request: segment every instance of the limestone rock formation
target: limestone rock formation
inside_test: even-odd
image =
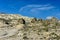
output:
[[[46,19],[46,20],[34,18],[33,17],[29,18],[30,17],[23,16],[16,14],[0,14],[0,40],[60,40],[60,20],[52,18],[53,19]]]

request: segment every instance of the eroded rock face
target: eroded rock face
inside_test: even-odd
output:
[[[37,19],[39,20],[36,19],[23,16],[15,14],[0,14],[0,40],[60,40],[60,24],[58,20],[56,19],[58,21],[54,22],[53,23],[54,19],[53,21],[49,20],[44,20],[40,19],[42,20]],[[49,23],[49,24],[48,25],[48,23]]]
[[[13,15],[13,14],[0,14],[0,38],[1,40],[8,40],[4,38],[9,38],[10,36],[13,36],[17,34],[19,30],[23,29],[24,25],[23,23],[25,20],[24,21],[20,17],[18,17],[19,15]],[[13,40],[13,37],[12,40]],[[20,20],[19,20],[20,19]],[[19,21],[20,21],[20,22]],[[10,40],[10,39],[9,39]],[[20,39],[19,40],[20,40]]]

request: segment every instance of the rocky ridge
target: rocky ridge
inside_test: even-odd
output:
[[[23,16],[16,14],[0,14],[0,40],[60,40],[60,20],[56,19],[58,18],[53,17],[50,19],[46,19],[46,20],[34,18],[33,17],[31,18]]]

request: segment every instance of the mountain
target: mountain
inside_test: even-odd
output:
[[[50,16],[48,19],[44,20],[43,19],[39,19],[32,17],[23,16],[18,14],[0,14],[0,40],[60,40],[60,20],[56,19],[58,18],[53,17],[50,19],[49,20]]]

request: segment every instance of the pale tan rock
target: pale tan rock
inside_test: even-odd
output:
[[[24,24],[19,24],[18,26],[17,24],[15,28],[18,29],[22,29],[24,26]]]
[[[44,19],[42,22],[39,22],[38,20],[35,20],[35,19],[33,20],[34,22],[33,23],[31,22],[32,21],[33,17],[29,18],[29,17],[23,16],[18,14],[0,14],[0,40],[50,40],[49,38],[51,38],[51,36],[49,36],[50,33],[53,33],[53,32],[58,35],[58,38],[60,36],[60,28],[59,25],[55,25],[56,22],[55,22],[55,19],[53,19],[53,21],[50,20],[48,22],[50,22],[50,24],[47,26],[44,23],[46,22]],[[21,19],[24,19],[26,23],[25,24],[23,24],[23,21]],[[58,24],[60,24],[60,22],[59,21],[57,21],[58,22]],[[52,28],[56,26],[56,29]],[[50,29],[48,31],[45,30]],[[52,40],[54,40],[53,38]],[[56,19],[57,20],[57,19]],[[7,23],[6,23],[7,22]],[[53,36],[54,37],[54,36]]]

